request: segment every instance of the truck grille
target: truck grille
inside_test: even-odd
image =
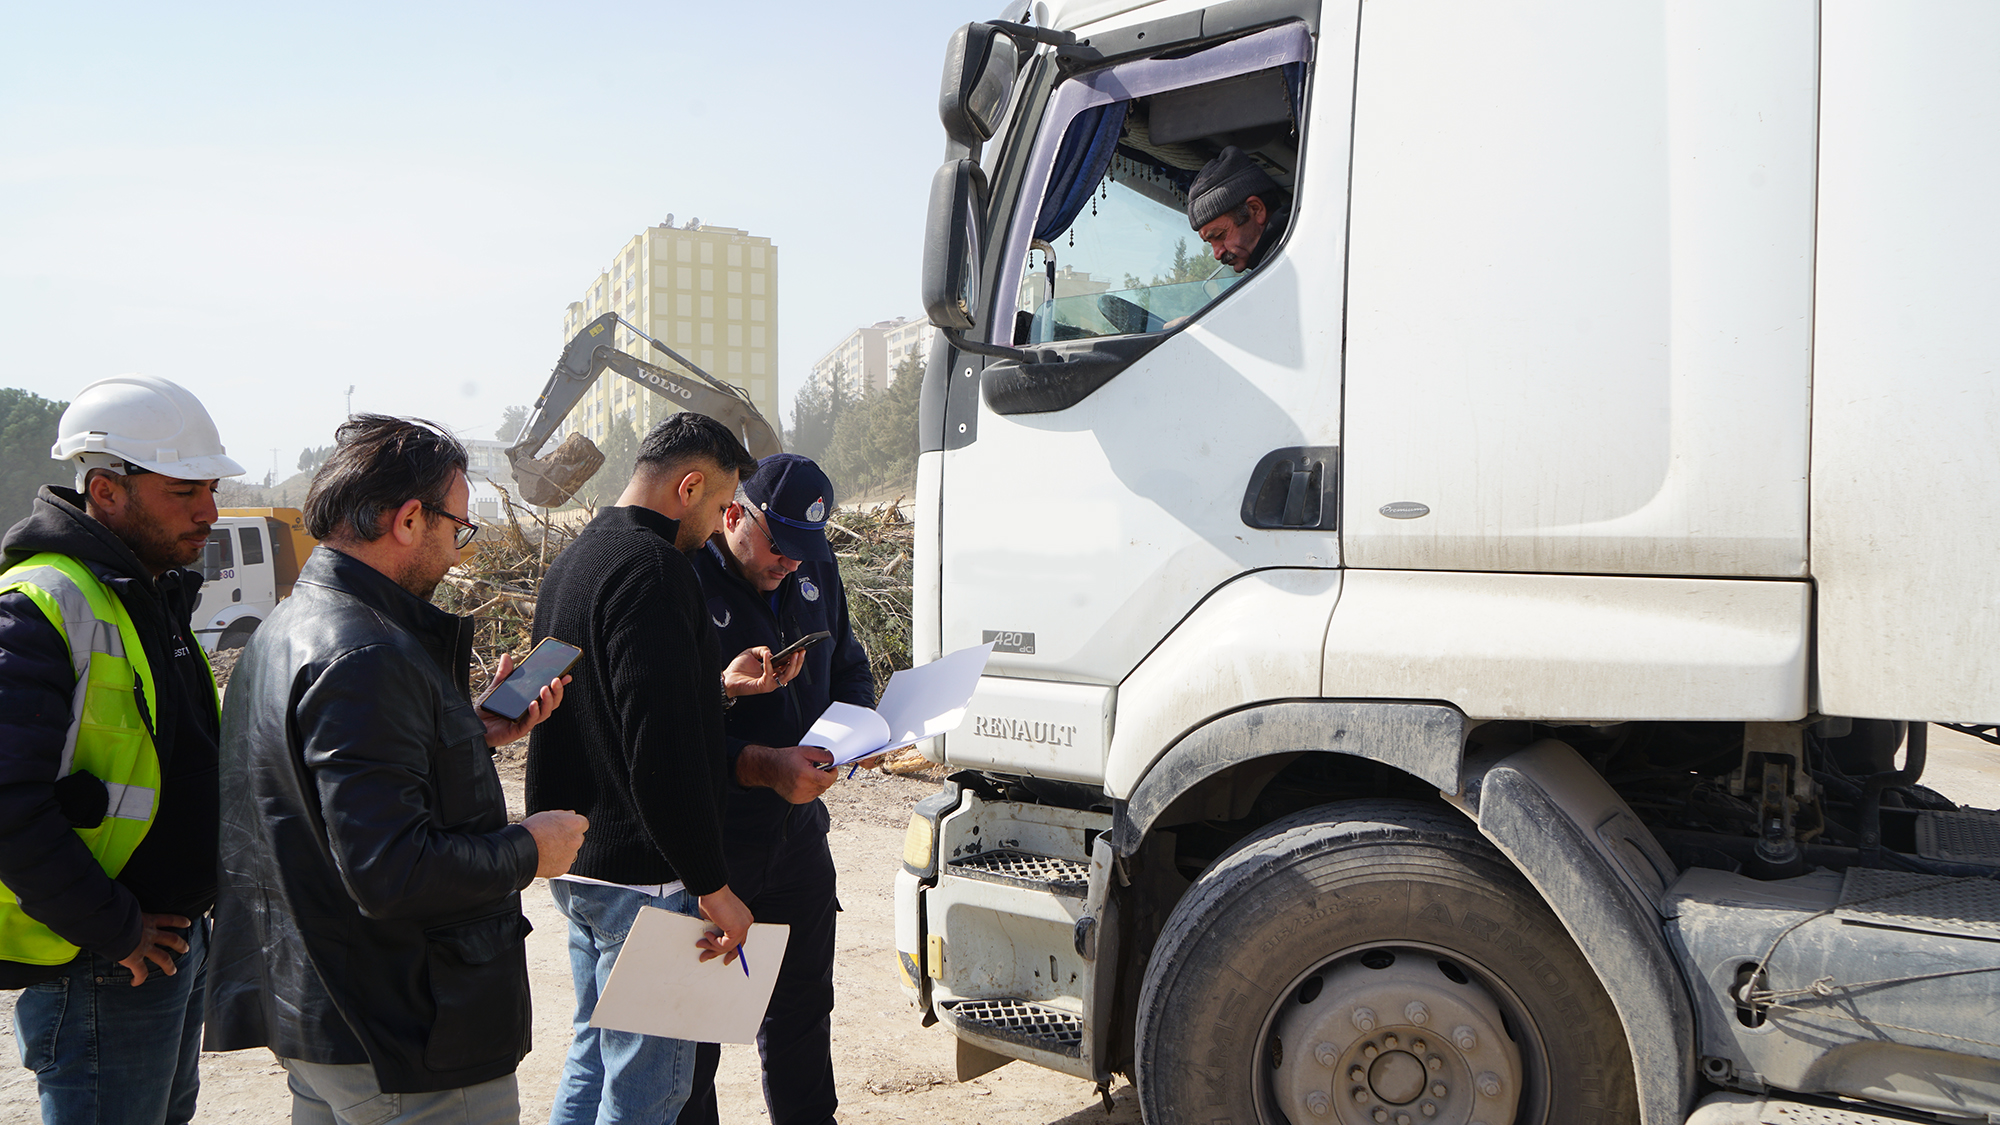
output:
[[[1081,895],[1087,892],[1090,868],[1088,864],[1077,860],[1046,856],[1010,849],[995,849],[951,860],[949,866],[968,876],[1034,887],[1060,894]]]
[[[1074,1058],[1080,1058],[1083,1038],[1083,1021],[1077,1016],[1035,1003],[1012,999],[961,1000],[945,1006],[960,1027],[1000,1040]]]

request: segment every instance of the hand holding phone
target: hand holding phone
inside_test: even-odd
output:
[[[565,675],[581,655],[579,648],[551,637],[541,641],[523,662],[478,705],[513,722],[519,722],[549,683]]]
[[[820,631],[804,636],[772,654],[771,663],[775,665],[791,657],[793,654],[803,652],[831,637],[831,633],[827,631]]]

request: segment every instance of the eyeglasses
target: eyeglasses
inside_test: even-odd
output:
[[[460,525],[454,530],[454,549],[462,549],[473,540],[479,529],[478,525],[438,508],[425,504],[424,510]]]
[[[780,558],[789,559],[785,552],[779,548],[762,519],[755,516],[751,509],[745,505],[744,512],[752,517],[752,522],[757,525],[767,541],[773,554]]]

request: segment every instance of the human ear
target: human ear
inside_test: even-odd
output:
[[[423,507],[421,499],[412,499],[407,501],[392,514],[389,531],[400,545],[409,546],[417,542],[420,535],[419,522],[423,517]]]
[[[1268,212],[1263,200],[1255,195],[1248,197],[1247,204],[1252,222],[1261,225],[1266,221]]]
[[[689,471],[681,480],[678,489],[678,498],[683,506],[691,506],[701,497],[706,475],[699,470]]]

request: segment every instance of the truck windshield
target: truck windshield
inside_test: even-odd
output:
[[[1228,145],[1244,151],[1290,196],[1300,161],[1299,113],[1311,40],[1301,24],[1272,28],[1171,59],[1143,59],[1079,76],[1056,89],[1024,174],[1024,190],[1003,251],[1017,281],[997,295],[996,324],[1013,324],[1013,343],[1027,344],[1162,331],[1176,327],[1224,295],[1243,276],[1216,261],[1188,221],[1188,190],[1202,167]]]

